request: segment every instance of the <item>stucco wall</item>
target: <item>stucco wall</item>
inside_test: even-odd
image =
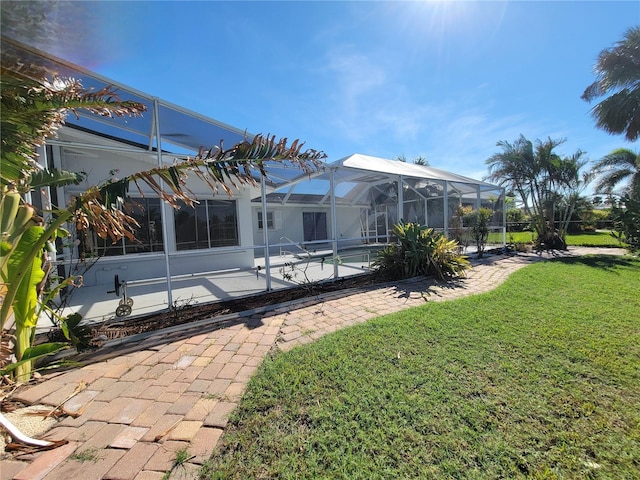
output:
[[[253,268],[253,236],[250,199],[252,193],[245,187],[234,189],[231,197],[221,189],[216,193],[204,182],[192,177],[188,182],[189,189],[199,199],[235,199],[239,246],[183,251],[177,251],[175,243],[174,209],[167,204],[163,204],[166,220],[166,236],[164,244],[169,254],[169,263],[172,275],[177,275],[240,268]],[[58,194],[68,202],[73,196],[85,191],[90,186],[102,183],[111,178],[119,178],[157,166],[157,156],[144,151],[137,153],[122,152],[83,148],[79,146],[53,146],[53,160],[58,168],[78,172],[85,171],[88,178],[80,185],[67,187]],[[132,281],[166,276],[166,258],[162,252],[104,257],[86,264],[92,266],[83,274],[85,286],[103,285],[112,288],[114,274],[118,274],[121,280]],[[120,145],[83,132],[67,130],[60,139],[87,144]],[[77,246],[72,252],[67,248],[62,258],[66,260],[77,259]],[[130,185],[130,196],[139,197],[140,193],[135,185]],[[148,197],[156,197],[148,188],[141,193]],[[165,160],[173,161],[173,155]]]

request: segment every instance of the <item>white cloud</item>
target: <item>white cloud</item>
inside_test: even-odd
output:
[[[376,94],[380,89],[384,88],[387,82],[387,75],[382,65],[378,64],[363,54],[347,52],[343,47],[342,51],[329,53],[325,67],[325,73],[328,77],[329,87],[333,92],[332,97],[348,116],[352,116]]]

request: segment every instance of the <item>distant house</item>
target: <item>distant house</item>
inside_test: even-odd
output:
[[[370,251],[391,240],[390,228],[400,220],[428,225],[448,233],[458,205],[488,206],[495,212],[491,229],[504,234],[504,190],[497,186],[433,168],[356,154],[326,164],[321,171],[308,175],[289,165],[267,164],[268,177],[259,182],[260,186],[235,189],[232,198],[222,191],[214,192],[203,182],[191,180],[189,186],[200,202],[195,208],[184,206],[176,211],[150,192],[131,190],[130,214],[141,224],[136,233],[137,241],[122,240],[113,245],[92,233],[85,235],[73,233],[73,241],[61,245],[57,259],[61,275],[82,271],[85,287],[78,290],[78,309],[89,314],[87,303],[118,299],[108,291],[117,276],[132,285],[157,282],[162,286],[146,293],[168,297],[157,305],[172,305],[177,280],[196,276],[222,278],[221,272],[235,272],[227,283],[211,281],[202,297],[212,299],[286,286],[282,272],[283,259],[306,261],[319,258],[324,276],[343,276],[342,265],[351,256],[364,269],[364,260],[371,261]],[[195,155],[200,147],[209,147],[223,141],[225,146],[232,146],[250,135],[241,130],[151,96],[44,53],[4,39],[2,49],[10,49],[28,61],[43,63],[61,75],[81,79],[84,86],[99,89],[108,85],[116,85],[122,98],[147,104],[148,112],[141,118],[106,118],[82,114],[77,118],[70,116],[56,139],[48,141],[39,158],[43,165],[88,173],[85,184],[32,193],[31,201],[45,208],[70,201],[74,195],[108,179],[144,170]],[[251,287],[243,287],[242,281],[251,280]],[[305,132],[287,132],[302,137]]]

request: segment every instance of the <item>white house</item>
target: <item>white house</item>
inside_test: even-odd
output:
[[[122,240],[113,245],[94,234],[77,234],[70,225],[73,241],[60,244],[57,260],[60,275],[82,274],[85,284],[73,294],[72,308],[91,318],[107,315],[94,307],[102,303],[112,313],[120,300],[111,292],[117,282],[126,282],[131,296],[137,298],[134,313],[144,313],[174,305],[177,295],[195,295],[198,301],[213,300],[292,285],[284,274],[283,263],[313,262],[320,279],[362,272],[370,262],[375,249],[391,240],[388,232],[400,220],[416,222],[448,232],[457,205],[490,206],[495,213],[491,228],[504,234],[504,190],[498,186],[429,167],[356,154],[326,164],[319,172],[309,175],[289,165],[267,162],[267,179],[256,174],[259,186],[235,188],[232,197],[223,191],[214,192],[203,182],[190,179],[189,188],[197,197],[199,205],[175,210],[150,192],[130,187],[130,213],[140,224],[135,241]],[[39,51],[3,38],[3,48],[29,61],[45,64],[62,76],[82,79],[83,86],[98,89],[111,85],[116,86],[121,98],[144,103],[149,111],[141,118],[105,118],[80,112],[79,119],[71,115],[57,137],[42,149],[39,161],[51,168],[87,172],[84,184],[32,193],[32,202],[46,209],[65,204],[92,185],[195,155],[200,147],[208,148],[222,141],[227,148],[253,135],[136,90]]]

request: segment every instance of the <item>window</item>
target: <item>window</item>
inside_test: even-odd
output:
[[[267,211],[267,229],[272,231],[275,227],[274,218],[274,212],[272,211]],[[261,230],[264,228],[263,223],[263,216],[262,212],[258,212],[258,229]]]
[[[327,227],[326,212],[303,212],[303,227],[304,241],[306,242],[320,240],[325,240],[328,238],[327,231]]]
[[[162,234],[161,201],[157,198],[131,198],[122,208],[125,213],[137,221],[140,226],[132,225],[135,237],[134,241],[123,238],[113,244],[110,239],[102,239],[92,230],[84,234],[80,232],[80,241],[79,250],[81,255],[88,251],[91,255],[106,256],[115,256],[129,254],[153,252],[160,252],[164,250],[164,244]]]
[[[192,208],[182,202],[179,210],[175,212],[174,218],[175,222],[176,246],[177,250],[187,250],[239,245],[237,224],[236,203],[232,200],[204,200]]]

